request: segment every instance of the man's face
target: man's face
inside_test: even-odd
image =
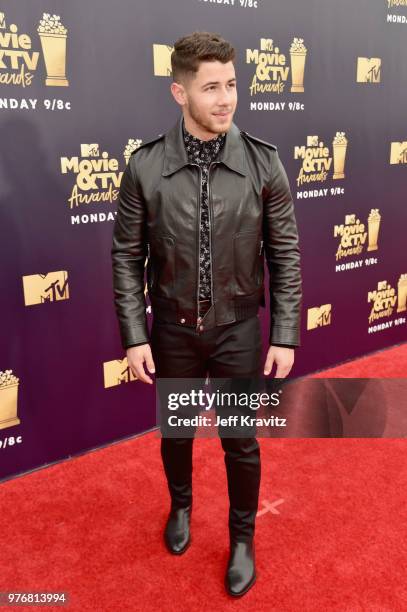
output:
[[[199,69],[195,76],[184,86],[177,85],[178,90],[177,101],[182,105],[187,129],[204,139],[214,138],[217,134],[229,131],[237,104],[237,94],[235,70],[232,61],[224,63],[217,61],[206,61],[200,63]]]

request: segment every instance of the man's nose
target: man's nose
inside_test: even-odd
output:
[[[235,98],[235,90],[222,89],[220,93],[220,95],[218,101],[219,106],[230,106],[231,102],[233,102]]]

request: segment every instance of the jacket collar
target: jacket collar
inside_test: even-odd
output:
[[[165,135],[164,144],[164,163],[162,175],[167,176],[184,166],[190,164],[184,143],[182,126],[183,118],[182,113],[174,125]],[[217,161],[222,163],[232,170],[246,176],[246,162],[245,153],[239,129],[233,121],[230,128],[226,133],[225,141],[217,159]]]

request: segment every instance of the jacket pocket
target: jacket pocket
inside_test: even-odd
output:
[[[173,236],[168,234],[160,234],[155,232],[150,234],[149,241],[149,258],[147,266],[147,281],[149,290],[154,294],[172,297],[175,283],[175,240]]]
[[[260,238],[257,230],[244,230],[234,235],[233,240],[234,266],[234,275],[236,295],[246,295],[254,292],[262,285],[264,278],[263,251],[263,240]]]

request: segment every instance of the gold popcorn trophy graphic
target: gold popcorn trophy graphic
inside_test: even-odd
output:
[[[4,429],[15,425],[20,424],[20,420],[17,416],[17,400],[19,380],[17,377],[12,374],[12,370],[5,370],[4,372],[0,370],[0,429]]]
[[[304,73],[307,50],[303,43],[303,39],[294,37],[293,41],[290,48],[291,68],[291,80],[292,78],[291,92],[304,92]]]
[[[407,273],[401,275],[398,281],[398,303],[397,312],[405,312],[407,309]]]
[[[124,152],[124,156],[126,164],[127,165],[129,161],[131,155],[133,151],[137,149],[141,145],[142,141],[141,139],[129,139],[128,142],[125,147]]]
[[[378,238],[379,230],[380,226],[381,216],[378,209],[371,209],[370,213],[368,217],[368,246],[367,251],[378,250]]]
[[[346,152],[348,142],[345,136],[345,132],[337,132],[332,142],[333,146],[334,170],[333,179],[341,179],[345,177],[344,171]]]
[[[45,84],[52,86],[68,86],[69,83],[66,77],[66,48],[67,30],[60,22],[60,17],[56,15],[51,15],[45,12],[37,29],[40,38],[47,74]]]

